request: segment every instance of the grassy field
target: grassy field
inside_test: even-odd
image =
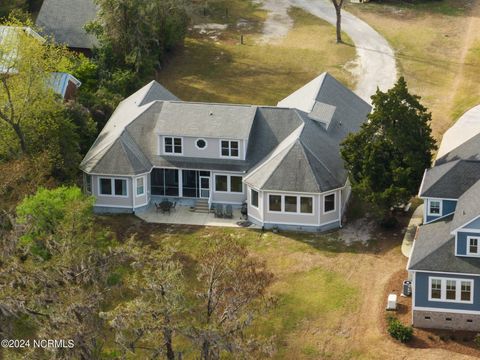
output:
[[[210,2],[211,9],[203,16],[203,9],[198,9],[194,18],[194,24],[220,23],[229,26],[224,30],[204,30],[192,29],[185,43],[185,47],[174,55],[158,75],[158,80],[183,100],[246,103],[274,105],[280,100],[324,71],[328,71],[347,85],[353,87],[350,73],[345,68],[345,64],[355,59],[355,49],[345,34],[346,44],[339,45],[335,44],[335,29],[330,25],[298,9],[291,9],[290,14],[294,21],[294,27],[286,37],[273,44],[264,44],[259,41],[266,13],[248,1],[229,1],[229,17],[225,17],[225,1]],[[244,45],[240,45],[240,37],[244,34]]]
[[[478,19],[478,10],[474,8],[475,2],[464,0],[441,0],[439,1],[423,1],[412,3],[406,3],[397,1],[375,2],[357,5],[349,4],[347,10],[364,19],[387,39],[395,51],[400,72],[406,79],[412,91],[422,97],[426,106],[432,111],[434,135],[439,139],[441,135],[460,115],[474,105],[480,103],[480,72],[478,68],[480,60],[480,23]]]
[[[175,247],[186,270],[187,277],[195,284],[194,268],[198,254],[208,239],[228,234],[232,241],[245,243],[251,253],[265,260],[268,268],[274,275],[274,282],[268,291],[276,299],[276,306],[255,320],[250,331],[265,337],[273,336],[276,350],[273,359],[378,359],[419,358],[430,360],[444,358],[457,359],[456,354],[443,350],[410,348],[395,342],[386,334],[383,323],[386,287],[392,276],[405,268],[406,260],[401,254],[399,247],[403,234],[400,230],[386,233],[372,227],[373,239],[365,244],[358,243],[348,246],[338,240],[342,230],[321,235],[283,232],[276,233],[244,229],[164,225],[145,223],[133,216],[111,216],[100,218],[100,225],[112,227],[120,241],[134,235],[136,240],[144,244],[167,244]],[[185,351],[184,359],[193,358],[195,354]],[[177,350],[187,350],[177,343]]]
[[[276,298],[276,306],[270,310],[255,322],[251,331],[266,337],[274,336],[277,351],[274,358],[279,359],[317,359],[321,358],[344,359],[356,358],[360,353],[370,359],[369,350],[362,349],[362,344],[353,342],[353,333],[362,326],[370,327],[366,322],[356,323],[367,314],[362,308],[365,279],[375,280],[401,268],[405,261],[398,251],[399,237],[392,234],[393,238],[386,242],[372,241],[367,245],[357,244],[350,246],[338,241],[338,233],[334,232],[326,235],[308,234],[275,233],[229,228],[212,228],[147,224],[132,216],[104,217],[101,222],[115,230],[120,241],[132,235],[138,242],[153,244],[166,244],[176,247],[188,273],[195,263],[195,259],[208,239],[228,233],[232,240],[247,244],[251,252],[265,260],[269,270],[275,274],[275,280],[270,289],[270,294]],[[375,293],[374,287],[378,288],[379,293],[383,291],[382,280],[372,286],[371,295]],[[377,314],[367,321],[373,323],[373,330],[377,332]],[[385,258],[377,254],[386,254]],[[376,301],[382,300],[380,295]],[[360,281],[361,276],[367,277]]]

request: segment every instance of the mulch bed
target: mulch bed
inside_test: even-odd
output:
[[[408,343],[404,345],[412,348],[439,348],[462,354],[480,357],[480,347],[475,344],[474,338],[477,334],[476,332],[447,330],[427,329],[414,328],[414,338]],[[390,336],[387,331],[387,315],[395,315],[404,325],[410,325],[412,320],[411,305],[412,307],[412,298],[399,296],[402,292],[403,281],[408,278],[408,274],[406,270],[400,270],[391,277],[384,290],[383,301],[386,307],[388,294],[393,293],[397,294],[397,311],[386,311],[381,314],[381,323],[385,336]]]

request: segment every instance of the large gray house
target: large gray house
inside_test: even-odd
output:
[[[480,331],[480,109],[480,105],[468,112],[451,128],[444,135],[434,166],[425,172],[419,194],[424,201],[424,223],[418,230],[408,265],[413,281],[413,300],[412,321],[414,326],[420,327]]]
[[[241,105],[191,102],[182,101],[159,84],[155,80],[121,102],[81,163],[81,168],[85,174],[86,190],[96,197],[95,210],[99,212],[142,212],[150,203],[165,198],[174,198],[176,202],[193,206],[199,201],[207,202],[211,208],[220,203],[238,206],[247,202],[249,219],[259,226],[319,231],[338,227],[350,193],[347,177],[339,151],[339,145],[346,135],[359,129],[372,107],[330,75],[324,73],[274,106]]]

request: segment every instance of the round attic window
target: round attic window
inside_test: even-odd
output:
[[[197,148],[202,149],[204,149],[205,148],[207,144],[205,140],[203,139],[197,139],[196,144]]]

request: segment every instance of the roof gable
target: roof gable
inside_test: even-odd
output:
[[[444,134],[439,148],[437,154],[437,160],[445,156],[480,133],[480,105],[477,106],[472,108],[462,115],[455,124],[448,129]]]
[[[469,188],[458,200],[453,219],[451,226],[451,233],[456,232],[460,228],[465,226],[466,224],[480,216],[480,181],[477,181],[474,185]]]
[[[455,255],[455,237],[449,233],[453,216],[451,215],[440,220],[427,224],[421,226],[413,247],[409,262],[408,270],[452,272],[475,274],[480,274],[480,258],[462,257]]]
[[[474,161],[457,160],[441,164],[426,171],[424,177],[419,193],[421,197],[432,197],[448,199],[458,199],[466,191],[480,179],[480,162]]]

